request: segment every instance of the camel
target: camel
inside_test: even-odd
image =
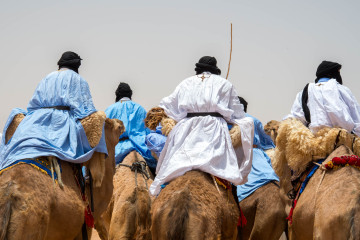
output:
[[[151,223],[150,210],[152,201],[148,192],[148,188],[153,181],[153,177],[147,165],[145,169],[149,177],[145,177],[139,171],[135,176],[135,172],[125,165],[131,166],[135,163],[145,161],[141,155],[135,151],[131,151],[124,159],[121,164],[117,165],[113,182],[114,184],[114,191],[111,201],[102,217],[103,220],[101,228],[97,228],[99,235],[103,240],[108,239],[151,239],[150,227]]]
[[[353,155],[352,148],[357,155],[359,151],[358,138],[353,136],[345,130],[340,128],[326,128],[322,129],[315,134],[311,133],[302,123],[295,119],[287,119],[280,124],[275,153],[274,169],[280,178],[281,195],[284,196],[292,189],[290,182],[291,176],[291,170],[297,173],[302,173],[309,167],[313,166],[317,160],[325,159],[318,169],[310,179],[305,189],[297,200],[297,203],[292,213],[292,223],[289,221],[289,239],[360,239],[360,231],[359,227],[360,219],[359,215],[360,185],[360,171],[352,166],[345,166],[335,170],[325,170],[327,169],[323,166],[335,157]]]
[[[265,133],[270,136],[274,143],[276,142],[277,132],[280,124],[281,123],[275,120],[272,120],[268,122],[264,127]]]
[[[289,238],[298,240],[307,239],[360,239],[360,208],[359,204],[360,198],[360,171],[351,166],[347,166],[336,170],[317,170],[308,183],[304,191],[298,200],[296,207],[294,209],[292,218],[293,220],[292,224],[289,224]],[[338,157],[346,155],[353,155],[352,151],[347,147],[342,145],[334,151],[329,156],[323,164],[327,163],[334,157]]]
[[[81,230],[84,222],[84,212],[86,204],[82,199],[80,189],[74,175],[73,164],[61,160],[62,176],[64,186],[62,190],[58,184],[54,185],[53,180],[48,175],[43,173],[31,166],[26,164],[17,165],[3,172],[0,176],[0,213],[2,217],[0,229],[0,239],[21,239],[25,240],[29,239],[82,239],[82,234]],[[108,158],[104,158],[103,154],[98,153],[94,153],[93,157],[88,161],[88,167],[93,175],[100,175],[104,177],[93,184],[94,210],[93,215],[95,222],[99,221],[100,216],[105,210],[112,195],[113,187],[112,181],[115,170],[114,157],[116,145],[120,136],[124,130],[122,122],[115,119],[106,119],[105,124],[105,132],[108,154]],[[100,171],[105,172],[98,174],[92,166],[96,166],[103,165]],[[86,191],[87,200],[89,200],[89,187]],[[88,230],[89,235],[91,235],[89,228]]]
[[[247,220],[247,224],[239,230],[238,236],[238,240],[253,239],[259,239],[278,240],[287,227],[287,223],[285,209],[283,202],[280,197],[278,183],[270,182],[259,188],[240,202],[240,206]]]
[[[152,222],[151,231],[153,240],[178,239],[219,239],[228,240],[236,239],[239,213],[238,207],[230,190],[225,190],[222,186],[216,187],[212,178],[209,174],[199,171],[194,170],[188,172],[172,181],[163,189],[154,201],[152,207]]]

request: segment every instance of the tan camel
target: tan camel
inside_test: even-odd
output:
[[[218,187],[219,193],[210,174],[198,171],[190,171],[170,182],[160,193],[154,201],[152,207],[152,224],[151,231],[153,240],[178,239],[220,239],[225,240],[236,239],[237,233],[237,226],[239,214],[238,208],[231,191],[227,190],[220,186]]]
[[[360,239],[360,208],[359,204],[360,198],[360,171],[351,166],[347,166],[336,170],[317,170],[308,183],[304,191],[300,197],[293,213],[293,221],[289,228],[289,233],[290,239],[332,239],[336,240],[347,239]],[[334,157],[338,156],[351,155],[352,151],[347,147],[342,145],[333,152],[326,160],[324,164],[329,161]]]
[[[289,224],[289,239],[360,239],[359,219],[360,179],[360,171],[350,166],[346,166],[336,170],[324,170],[324,166],[319,168],[309,181],[305,189],[298,199],[292,215],[293,224]],[[290,184],[290,168],[296,173],[303,173],[307,167],[312,167],[315,161],[322,158],[326,158],[323,165],[336,157],[344,156],[353,154],[350,148],[354,148],[356,153],[358,152],[357,145],[358,138],[356,138],[345,130],[338,128],[325,128],[314,134],[296,119],[287,119],[281,123],[278,134],[275,155],[274,168],[277,174],[280,178],[281,187],[281,191],[284,195],[292,188]]]
[[[146,177],[139,172],[137,172],[135,180],[135,172],[128,167],[123,165],[117,165],[116,170],[113,182],[114,182],[114,190],[112,198],[107,210],[103,215],[103,223],[100,230],[97,228],[99,235],[103,240],[108,239],[151,239],[150,227],[151,223],[150,211],[151,205],[151,199],[148,190],[148,188],[154,180],[148,167],[145,168],[149,178]],[[137,162],[145,161],[141,155],[135,151],[133,151],[127,155],[121,163],[130,166]]]
[[[30,239],[81,239],[81,229],[84,222],[84,214],[85,204],[81,197],[80,190],[74,175],[73,165],[68,162],[62,161],[61,164],[64,188],[62,189],[53,183],[51,177],[43,173],[31,166],[26,164],[20,164],[3,172],[0,177],[0,213],[2,217],[0,228],[0,239]],[[94,203],[94,214],[95,222],[98,221],[99,217],[106,208],[112,195],[113,187],[112,181],[115,170],[114,161],[115,145],[117,144],[119,137],[124,130],[122,122],[118,120],[106,119],[105,126],[105,133],[108,153],[108,157],[105,162],[103,178],[95,184],[93,189]],[[90,161],[101,162],[104,158],[101,154],[95,153]],[[91,172],[97,175],[96,170],[89,167]]]
[[[287,223],[285,209],[283,202],[280,197],[279,187],[272,182],[270,182],[258,189],[240,202],[240,206],[247,220],[247,224],[243,227],[239,229],[238,238],[239,240],[254,239],[278,240],[287,227]]]
[[[277,135],[278,127],[279,129],[280,122],[279,122],[275,120],[273,120],[269,121],[264,127],[264,130],[266,134],[270,136],[274,143],[275,143]]]

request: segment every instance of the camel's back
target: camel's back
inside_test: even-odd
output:
[[[221,236],[221,239],[228,239],[233,234],[239,215],[237,206],[230,191],[224,190],[222,186],[219,186],[219,193],[215,185],[213,179],[209,174],[198,171],[190,171],[172,181],[163,189],[154,201],[152,209],[152,221],[153,226],[152,230],[157,232],[155,234],[157,239],[165,239],[178,234],[184,234],[184,239],[212,239],[216,236]],[[166,234],[161,237],[161,231],[163,234],[165,230]],[[168,226],[166,225],[169,223],[175,223]],[[182,228],[178,226],[182,224]],[[176,224],[178,222],[181,224]]]

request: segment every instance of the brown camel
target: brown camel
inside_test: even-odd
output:
[[[273,120],[269,121],[264,127],[264,130],[266,134],[270,136],[274,143],[275,143],[277,135],[278,127],[279,129],[280,122],[279,122],[275,120]]]
[[[279,187],[271,181],[258,189],[240,202],[240,206],[247,220],[247,224],[239,230],[238,237],[239,240],[256,239],[278,240],[287,227],[287,222],[286,218],[285,207],[280,197]]]
[[[334,239],[338,240],[345,239],[360,239],[360,175],[360,171],[351,166],[347,166],[336,170],[317,170],[313,176],[309,181],[304,191],[300,197],[293,213],[293,221],[289,228],[289,233],[290,239]],[[335,150],[325,161],[324,164],[329,161],[334,157],[338,157],[346,155],[351,155],[352,151],[347,147],[342,145]]]
[[[51,177],[43,173],[31,166],[26,164],[20,164],[3,172],[0,177],[0,213],[2,217],[0,228],[0,239],[23,239],[21,240],[32,239],[82,239],[81,231],[84,220],[84,211],[86,205],[82,199],[79,187],[74,176],[73,165],[68,162],[62,161],[61,164],[64,188],[62,189],[53,183]],[[105,133],[108,153],[108,157],[105,161],[105,173],[102,180],[94,184],[93,192],[94,200],[94,214],[95,222],[98,221],[99,217],[106,208],[112,195],[113,187],[112,181],[115,170],[114,159],[115,145],[117,144],[119,137],[124,130],[122,122],[114,119],[106,119],[105,124]],[[102,154],[95,153],[90,161],[101,162],[103,158]],[[91,172],[97,175],[96,170],[89,167]]]
[[[138,172],[135,180],[135,172],[125,165],[132,166],[135,162],[145,161],[141,155],[135,151],[133,151],[126,156],[122,162],[123,165],[118,165],[116,171],[113,182],[114,182],[114,190],[112,198],[107,210],[103,215],[103,223],[101,228],[97,229],[102,240],[109,239],[151,239],[150,227],[151,223],[150,211],[151,205],[151,199],[148,190],[148,188],[153,181],[153,177],[151,174],[150,170],[146,165],[146,170],[149,177],[148,179]]]
[[[153,240],[178,239],[216,239],[228,240],[236,239],[237,233],[237,226],[239,214],[238,207],[230,191],[225,189],[221,186],[218,187],[218,191],[211,176],[205,172],[195,171],[190,171],[170,182],[160,193],[154,201],[152,207],[152,224],[151,231]]]
[[[325,159],[321,166],[310,179],[305,189],[298,199],[292,215],[292,224],[289,222],[289,239],[360,239],[359,219],[360,181],[360,171],[354,167],[346,166],[336,170],[325,170],[324,165],[335,157],[344,156],[354,154],[349,147],[353,147],[357,153],[358,151],[356,142],[359,140],[342,128],[324,128],[314,134],[296,119],[287,119],[282,122],[279,129],[275,153],[274,169],[280,178],[281,193],[284,195],[292,188],[290,182],[291,177],[290,172],[290,168],[295,173],[303,173],[310,167],[314,166],[314,162],[320,159]]]

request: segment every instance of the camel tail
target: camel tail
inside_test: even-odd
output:
[[[2,196],[0,196],[0,214],[1,218],[0,227],[0,240],[4,240],[7,239],[7,231],[11,216],[12,202],[12,195],[11,191],[13,183],[12,180],[5,185],[0,187],[0,191],[2,194]]]
[[[151,218],[150,214],[151,204],[151,199],[150,199],[148,191],[144,188],[136,188],[135,190],[136,198],[135,196],[136,201],[136,205],[135,209],[136,209],[137,234],[137,239],[148,239],[150,235]]]
[[[178,240],[184,240],[186,235],[189,220],[190,202],[190,191],[186,186],[185,189],[171,199],[170,199],[172,207],[171,207],[166,220],[163,224],[167,225],[164,229],[168,229],[167,234],[167,239]]]

